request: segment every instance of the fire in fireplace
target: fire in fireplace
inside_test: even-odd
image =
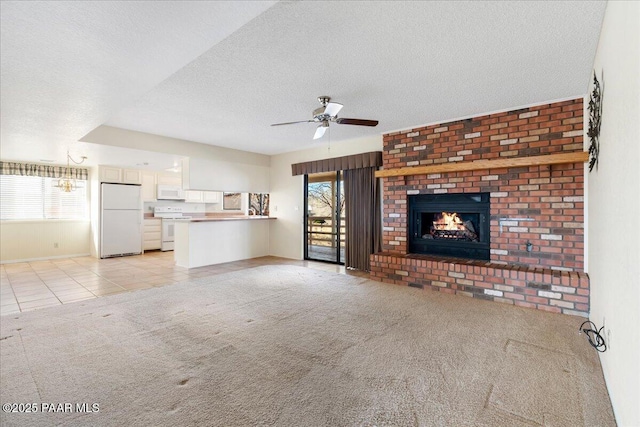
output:
[[[434,218],[429,227],[429,233],[421,235],[424,238],[439,239],[452,239],[477,242],[478,240],[478,234],[472,220],[468,219],[463,221],[457,212],[451,213],[443,212],[440,214],[434,214]],[[424,221],[424,217],[422,223],[429,224],[429,220]]]
[[[430,254],[484,260],[490,260],[490,238],[489,193],[465,194],[409,195],[409,216],[408,220],[409,234],[409,252],[414,253]]]

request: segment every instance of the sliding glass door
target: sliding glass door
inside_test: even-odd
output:
[[[345,209],[344,190],[342,172],[338,171],[305,175],[305,207],[304,211],[305,217],[305,259],[330,262],[344,265],[345,245]]]

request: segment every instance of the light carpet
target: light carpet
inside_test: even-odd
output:
[[[582,319],[371,281],[366,279],[292,266],[264,266],[173,285],[1,317],[0,334],[1,404],[22,403],[73,404],[72,411],[60,413],[1,413],[2,426],[60,425],[239,426],[265,425],[290,426],[606,426],[615,424],[596,352],[577,331]],[[86,412],[96,402],[99,412]]]

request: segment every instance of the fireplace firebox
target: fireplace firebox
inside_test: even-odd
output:
[[[468,193],[466,194],[444,194],[412,195],[408,197],[409,213],[408,221],[409,243],[409,251],[413,253],[437,255],[482,260],[490,260],[490,193]]]

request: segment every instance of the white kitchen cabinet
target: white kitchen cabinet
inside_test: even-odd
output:
[[[141,180],[142,194],[143,202],[155,202],[157,193],[156,188],[156,182],[157,174],[154,172],[145,171],[141,171]]]
[[[160,185],[178,186],[182,187],[182,178],[180,174],[176,173],[157,173],[157,184]]]
[[[138,184],[141,184],[141,171],[133,169],[124,169],[116,167],[110,166],[99,166],[99,174],[100,182],[113,183]]]
[[[208,191],[203,191],[202,194],[202,201],[205,203],[220,203],[220,192]]]
[[[134,184],[141,184],[143,201],[147,202],[156,201],[157,185],[164,185],[181,187],[182,178],[180,174],[176,173],[168,173],[164,172],[160,173],[151,171],[133,169],[129,169],[99,165],[99,174],[100,182]]]
[[[122,182],[126,184],[141,184],[141,172],[140,170],[128,169],[123,169],[122,172]]]
[[[148,250],[161,249],[162,241],[162,223],[160,218],[149,218],[143,220],[143,250]]]
[[[115,183],[122,183],[122,170],[121,168],[106,166],[99,166],[99,174],[100,182]]]
[[[184,192],[185,200],[185,202],[190,203],[201,203],[203,202],[202,191],[186,190]]]
[[[190,190],[184,190],[185,202],[190,203],[219,203],[221,200],[219,192]]]

